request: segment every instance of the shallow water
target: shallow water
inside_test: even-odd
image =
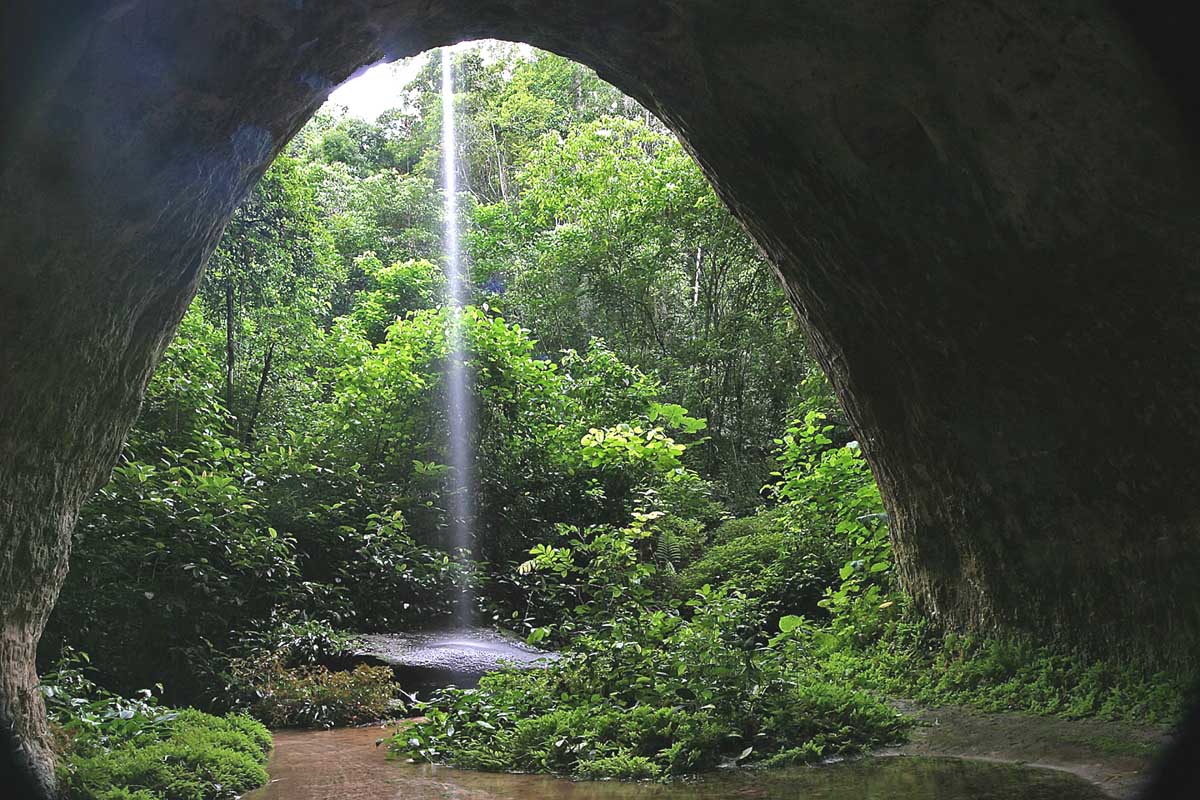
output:
[[[556,658],[555,654],[529,647],[513,635],[485,628],[460,628],[451,630],[398,634],[370,634],[360,636],[361,644],[355,659],[389,666],[401,686],[408,692],[425,699],[435,690],[451,685],[461,688],[475,687],[481,676],[505,665],[526,669],[537,668]]]
[[[326,731],[284,731],[276,734],[276,748],[268,767],[273,783],[246,796],[246,800],[507,800],[1071,800],[1099,800],[1107,796],[1091,784],[1066,773],[1006,764],[941,758],[903,757],[871,758],[824,766],[755,771],[725,771],[702,779],[668,784],[605,782],[577,782],[544,776],[481,773],[387,759],[385,748],[374,743],[388,732],[377,727]]]
[[[519,666],[536,666],[557,656],[529,646],[513,635],[485,628],[460,628],[438,631],[390,634],[364,634],[359,636],[361,643],[359,652],[393,665],[428,667],[463,672],[482,672],[493,671],[503,664]]]

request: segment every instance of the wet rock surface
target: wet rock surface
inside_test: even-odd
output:
[[[506,667],[529,669],[540,668],[556,658],[556,654],[530,647],[513,635],[485,628],[469,628],[430,632],[362,635],[360,646],[355,655],[360,660],[391,667],[397,680],[406,691],[426,693],[450,685],[465,688],[473,688],[484,674]]]
[[[883,751],[881,755],[949,757],[1024,764],[1073,774],[1099,787],[1111,798],[1132,798],[1144,786],[1155,757],[1167,744],[1170,736],[1165,728],[1093,719],[1075,720],[1018,713],[983,713],[960,707],[948,706],[924,708],[909,702],[898,701],[894,705],[902,712],[915,718],[918,724],[904,745]]]

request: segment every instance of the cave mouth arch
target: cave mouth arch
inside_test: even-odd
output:
[[[317,4],[271,0],[175,3],[97,2],[80,11],[19,4],[2,12],[14,80],[2,97],[6,127],[0,142],[0,248],[5,264],[0,302],[0,585],[8,601],[0,612],[0,717],[11,723],[48,787],[50,755],[32,653],[67,568],[70,535],[79,507],[109,473],[152,370],[194,293],[205,262],[238,201],[334,86],[363,65],[469,39],[519,40],[579,61],[656,113],[681,139],[775,266],[859,435],[891,511],[897,554],[907,588],[926,613],[947,624],[978,629],[1010,627],[1101,648],[1133,647],[1157,659],[1187,659],[1200,629],[1200,513],[1192,493],[1200,474],[1200,313],[1196,156],[1183,109],[1122,19],[1102,0],[1080,0],[1052,7],[1026,0],[1003,4],[844,3],[599,0],[584,4],[521,0]]]

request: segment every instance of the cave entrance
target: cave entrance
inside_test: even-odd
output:
[[[5,93],[0,228],[5,284],[0,295],[0,505],[5,511],[0,583],[8,600],[0,618],[0,709],[44,766],[50,756],[33,667],[34,648],[66,571],[71,532],[81,504],[110,473],[147,381],[197,287],[201,272],[235,206],[333,87],[363,65],[470,38],[521,40],[583,62],[650,109],[675,131],[776,268],[870,458],[893,518],[898,558],[910,593],[934,617],[961,627],[1016,627],[1106,647],[1134,645],[1167,658],[1185,658],[1200,626],[1195,580],[1200,521],[1192,493],[1200,468],[1197,248],[1196,154],[1180,106],[1123,20],[1101,1],[1064,6],[892,3],[882,10],[854,4],[601,2],[283,4],[265,0],[232,4],[108,3],[64,16],[56,7],[4,9],[11,74],[26,76]]]

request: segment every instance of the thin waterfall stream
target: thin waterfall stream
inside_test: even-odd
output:
[[[444,239],[446,282],[447,330],[446,391],[450,476],[449,509],[450,543],[457,552],[472,552],[474,540],[473,463],[471,444],[474,413],[468,369],[468,356],[463,327],[463,311],[467,295],[467,281],[462,257],[457,184],[459,162],[457,145],[452,51],[448,47],[441,50],[442,150],[442,173],[444,205]],[[464,629],[476,623],[475,601],[468,581],[464,579],[455,602],[455,623]]]
[[[445,294],[447,348],[445,370],[449,471],[447,499],[451,548],[459,553],[473,555],[475,532],[475,480],[473,441],[475,415],[464,314],[470,284],[461,251],[461,235],[457,189],[460,163],[455,125],[455,99],[451,48],[441,49],[442,151],[442,178],[446,285]],[[409,693],[425,695],[448,684],[468,688],[475,686],[481,676],[505,664],[528,669],[540,668],[557,656],[528,646],[515,635],[481,626],[473,590],[465,573],[454,600],[454,618],[450,630],[362,635],[356,657],[391,667],[396,678]]]

